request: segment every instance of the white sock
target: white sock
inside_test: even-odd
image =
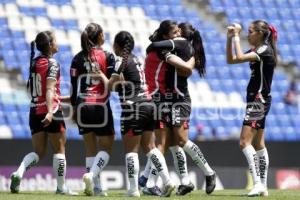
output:
[[[174,165],[176,172],[179,178],[182,185],[188,185],[191,181],[188,175],[187,167],[187,163],[186,156],[184,151],[181,147],[177,146],[171,146],[169,148],[171,152],[173,157]]]
[[[86,171],[89,172],[90,172],[91,169],[95,159],[95,157],[86,157]],[[101,186],[100,177],[99,175],[94,177],[93,178],[94,187],[97,188],[102,189]]]
[[[86,167],[86,172],[90,172],[90,170],[93,164],[95,157],[86,157],[86,163],[85,161]]]
[[[138,184],[139,166],[139,161],[138,154],[136,153],[128,153],[125,155],[126,165],[126,169],[127,175],[129,182],[129,190],[132,191],[137,191],[138,189]]]
[[[39,160],[39,156],[34,152],[30,152],[32,153],[28,153],[23,159],[19,167],[16,172],[17,175],[22,178],[24,174],[24,172],[31,168],[32,166],[36,165]]]
[[[145,168],[143,172],[143,176],[147,178],[148,178],[151,170],[151,161],[148,157],[147,162]]]
[[[157,171],[156,169],[152,169],[151,167],[150,173],[148,177],[148,182],[147,180],[146,186],[149,188],[154,188],[152,187],[156,186],[157,182],[159,176]]]
[[[258,151],[256,151],[258,157],[259,163],[260,179],[262,184],[267,188],[267,180],[269,164],[269,159],[268,152],[266,148],[262,149]]]
[[[165,159],[162,153],[161,153],[156,147],[149,152],[147,153],[147,157],[151,159],[152,165],[151,163],[151,167],[153,166],[154,169],[156,169],[159,175],[162,179],[164,185],[168,184],[170,182],[170,178],[168,170]]]
[[[64,190],[65,188],[65,183],[66,167],[66,163],[65,154],[60,154],[54,154],[53,157],[53,167],[54,173],[56,177],[57,181],[57,188],[60,190]]]
[[[95,177],[99,176],[100,173],[107,164],[109,161],[110,157],[108,153],[104,151],[99,151],[101,152],[98,152],[95,158],[94,162],[90,171],[92,174],[93,172],[93,177]]]
[[[260,179],[258,163],[258,160],[256,152],[252,145],[248,145],[242,150],[247,160],[249,167],[249,169],[253,179],[253,183],[256,184],[261,182]]]
[[[189,139],[183,147],[184,151],[188,154],[196,165],[201,168],[205,175],[206,176],[210,176],[214,174],[214,172],[209,165],[205,159],[204,156],[201,151],[199,147],[191,141]]]

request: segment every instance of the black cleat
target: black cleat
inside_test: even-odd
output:
[[[189,193],[194,190],[194,185],[191,183],[187,184],[189,185],[179,185],[178,189],[177,190],[176,195],[180,196],[187,195],[185,194]]]
[[[19,191],[21,179],[15,172],[14,173],[13,172],[11,176],[11,180],[10,189],[11,193],[19,193]]]
[[[161,196],[162,194],[162,193],[159,187],[157,186],[155,186],[151,188],[144,187],[142,191],[144,193],[142,194],[148,195]]]
[[[216,172],[213,173],[215,174],[208,176],[206,176],[206,192],[207,194],[211,194],[214,190],[216,186]]]
[[[145,187],[148,180],[148,178],[147,178],[143,175],[139,177],[138,182],[139,186],[141,187]]]

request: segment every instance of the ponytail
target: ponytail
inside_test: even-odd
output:
[[[206,63],[206,58],[204,49],[203,45],[202,38],[199,31],[197,30],[195,30],[193,36],[192,43],[195,53],[194,58],[195,56],[195,67],[198,72],[199,72],[200,76],[200,77],[204,77],[206,73],[205,67]]]
[[[34,52],[35,46],[36,46],[35,41],[32,41],[30,44],[31,48],[30,59],[29,74],[27,82],[27,89],[29,89],[31,74],[31,72],[30,74],[32,67],[33,69],[34,62],[33,62],[35,54],[35,50]]]
[[[130,41],[131,40],[127,39],[125,40],[125,44],[123,48],[121,56],[122,58],[122,65],[123,69],[127,66],[128,60],[128,58],[132,50],[131,47],[132,46]]]
[[[84,30],[81,35],[81,45],[83,53],[85,56],[89,56],[88,55],[92,47],[91,46],[89,41],[88,34],[86,30]]]
[[[191,42],[195,53],[194,52],[195,62],[195,67],[198,72],[200,76],[200,77],[204,77],[206,73],[205,67],[206,65],[206,58],[202,40],[202,38],[199,31],[192,26],[193,25],[187,22],[183,22],[185,23],[181,23],[178,25],[181,30],[181,36]]]
[[[268,42],[273,50],[276,64],[277,62],[277,47],[276,42],[277,44],[278,34],[276,29],[273,25],[269,25],[268,27],[269,29],[269,33],[270,33],[268,38],[267,39]]]
[[[35,41],[33,41],[30,43],[31,47],[30,62],[30,70],[32,68],[34,56],[35,56],[35,50],[34,52],[35,46]]]
[[[121,71],[124,70],[125,67],[127,67],[128,58],[132,51],[134,47],[134,40],[132,36],[129,32],[125,31],[121,31],[115,36],[114,43],[115,44],[116,44],[120,47],[121,51],[122,52],[120,56],[122,57]]]

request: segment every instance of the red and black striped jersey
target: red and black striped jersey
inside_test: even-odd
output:
[[[151,50],[155,50],[160,54],[162,50],[166,50],[170,51],[175,54],[182,59],[182,60],[187,61],[194,55],[194,50],[191,43],[187,40],[183,38],[176,38],[172,40],[166,40],[155,42],[152,43],[147,49],[147,51]],[[176,93],[182,96],[187,96],[189,95],[187,77],[185,77],[178,75],[174,66],[168,64],[165,73],[165,81],[167,93],[168,92]]]
[[[56,112],[60,107],[60,66],[58,62],[54,58],[50,58],[46,56],[42,55],[35,58],[32,65],[30,69],[30,77],[29,77],[31,96],[32,97],[31,102],[31,113],[38,114],[43,114],[48,112],[46,101],[46,83],[47,79],[51,79],[56,80],[55,95],[53,101],[53,112]]]
[[[148,86],[149,94],[153,95],[158,92],[162,94],[165,94],[166,90],[165,78],[165,74],[167,65],[164,61],[160,60],[160,59],[155,51],[152,51],[147,54],[145,61],[145,72],[146,82]]]
[[[70,70],[72,88],[71,101],[72,105],[78,104],[82,102],[89,103],[102,103],[106,102],[109,96],[109,91],[101,81],[94,78],[91,72],[96,71],[95,68],[100,69],[109,79],[113,71],[115,63],[115,59],[113,54],[105,51],[100,48],[92,48],[88,57],[84,55],[82,51],[80,52],[73,58]]]

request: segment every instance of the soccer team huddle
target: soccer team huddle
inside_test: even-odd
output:
[[[61,104],[63,102],[72,105],[71,113],[85,144],[86,152],[86,167],[87,171],[83,176],[83,181],[85,185],[84,193],[89,196],[107,196],[100,183],[100,173],[109,162],[115,134],[112,111],[109,100],[110,92],[118,92],[122,110],[120,119],[122,139],[124,144],[126,175],[129,184],[125,196],[132,197],[140,197],[139,185],[144,194],[169,197],[176,188],[176,195],[186,195],[194,190],[194,186],[189,177],[187,168],[186,153],[190,156],[196,166],[204,173],[206,182],[206,193],[210,194],[214,191],[216,184],[216,171],[211,168],[198,146],[189,139],[188,135],[191,110],[191,99],[188,88],[188,79],[194,68],[201,77],[205,77],[205,66],[206,62],[205,53],[200,32],[188,22],[180,23],[170,20],[163,20],[158,28],[149,38],[151,42],[146,51],[146,57],[143,63],[132,53],[134,48],[134,39],[128,31],[121,31],[115,35],[112,52],[105,51],[102,47],[104,43],[104,33],[102,27],[96,23],[89,23],[81,34],[81,44],[82,50],[75,56],[70,64],[71,88],[71,96],[60,96],[60,64],[52,57],[58,50],[54,32],[46,31],[38,33],[31,45],[30,73],[27,86],[32,96],[30,107],[29,122],[32,135],[33,152],[27,154],[16,171],[12,173],[10,189],[12,193],[18,193],[23,174],[45,156],[47,148],[48,136],[54,152],[53,159],[53,168],[57,183],[56,194],[75,195],[79,194],[67,188],[65,184],[66,164],[65,151],[66,135],[65,126]],[[271,105],[271,86],[274,69],[276,65],[276,49],[277,31],[273,26],[262,20],[255,20],[248,27],[248,42],[253,48],[243,54],[240,44],[240,33],[242,29],[240,25],[235,23],[227,27],[227,42],[226,46],[227,62],[231,64],[250,62],[251,76],[247,90],[247,102],[246,113],[241,131],[240,146],[247,160],[254,184],[253,189],[246,195],[251,196],[268,196],[267,177],[269,162],[268,154],[264,141],[264,132],[265,120]],[[171,180],[164,155],[168,149],[172,152],[175,170],[181,183],[177,188]],[[143,173],[139,176],[140,171],[138,153],[141,146],[148,159]],[[157,186],[157,181],[160,176],[163,184],[162,188]],[[39,55],[35,57],[35,49],[39,51]]]

